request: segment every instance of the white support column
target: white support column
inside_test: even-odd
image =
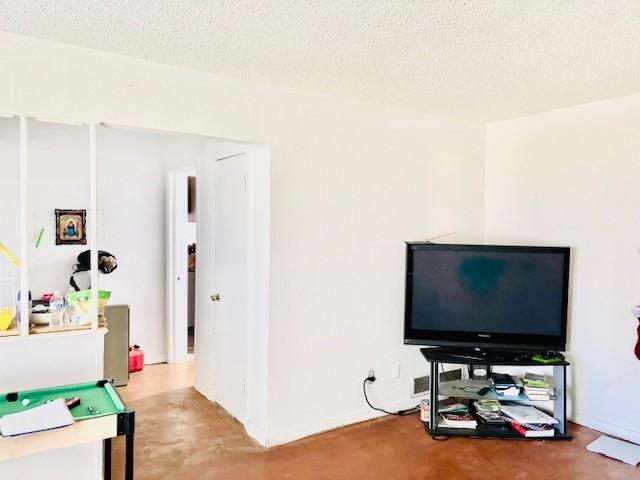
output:
[[[24,116],[19,116],[19,155],[20,177],[20,318],[21,322],[20,327],[20,334],[26,337],[29,333],[30,310],[29,293],[29,195],[28,156],[28,119]]]
[[[88,238],[90,250],[90,261],[91,269],[90,273],[91,285],[91,320],[92,318],[91,329],[98,329],[98,227],[98,221],[97,217],[98,213],[97,190],[97,140],[96,138],[97,126],[94,122],[88,125],[89,131],[89,160],[90,182],[90,206],[88,218]]]

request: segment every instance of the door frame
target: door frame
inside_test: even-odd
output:
[[[243,153],[247,154],[247,232],[248,236],[247,249],[248,269],[247,356],[245,378],[246,411],[245,418],[239,418],[247,433],[264,446],[267,442],[268,382],[268,355],[270,324],[270,247],[271,225],[271,151],[269,145],[234,142],[211,138],[206,140],[196,168],[196,205],[201,205],[202,181],[210,181],[200,174],[203,161],[212,161]],[[173,268],[174,256],[173,214],[175,193],[172,175],[186,169],[179,169],[168,174],[167,195],[167,280],[168,284],[167,307],[167,360],[170,364],[180,358],[175,349],[176,333],[176,319],[173,314],[175,289],[172,283],[176,273]],[[196,388],[210,400],[215,402],[216,392],[215,379],[205,380],[200,373],[202,360],[213,358],[195,349]],[[200,231],[202,224],[197,208],[197,239],[202,238]],[[198,305],[200,300],[196,297],[196,326],[198,323]],[[184,329],[186,336],[187,318],[185,310]],[[210,186],[212,192],[216,182]]]
[[[188,256],[185,248],[182,253],[177,249],[180,243],[186,244],[186,233],[177,229],[178,224],[188,223],[187,177],[196,175],[196,166],[174,169],[167,172],[166,196],[167,202],[166,210],[167,214],[167,263],[166,267],[167,275],[166,316],[167,321],[166,330],[166,337],[167,363],[178,363],[186,361],[188,357],[188,338],[187,334],[188,318],[187,308],[188,302]],[[184,260],[182,268],[176,266],[180,260]],[[183,288],[180,287],[179,282],[183,282]]]

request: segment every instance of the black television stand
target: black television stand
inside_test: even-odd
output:
[[[462,363],[460,362],[448,361],[455,359],[466,360],[468,363],[477,362],[477,364],[496,365],[504,364],[509,365],[531,360],[532,356],[536,354],[531,352],[518,350],[487,349],[479,348],[463,348],[441,347],[432,347],[421,349],[424,356],[426,351],[431,358],[441,358],[443,363]],[[552,353],[564,360],[563,356],[556,352]],[[546,355],[553,352],[541,352]]]
[[[533,440],[569,440],[573,437],[567,433],[567,424],[566,371],[569,364],[566,360],[562,359],[551,364],[540,363],[534,360],[532,352],[510,352],[499,350],[480,351],[476,350],[462,350],[437,347],[421,348],[421,353],[430,365],[430,415],[431,421],[427,428],[428,433],[435,438],[461,436],[465,437]],[[497,428],[487,427],[480,424],[474,429],[448,428],[439,425],[438,398],[440,394],[447,396],[470,399],[487,399],[510,400],[525,404],[540,404],[529,400],[522,392],[519,397],[500,398],[494,391],[480,396],[477,388],[471,389],[463,388],[457,383],[470,382],[483,382],[479,380],[458,380],[451,382],[444,382],[440,386],[439,373],[440,365],[445,363],[463,365],[486,365],[488,370],[493,366],[536,367],[553,367],[553,382],[555,398],[553,400],[553,416],[558,420],[558,424],[554,425],[555,432],[553,437],[530,438],[524,437],[511,428]]]

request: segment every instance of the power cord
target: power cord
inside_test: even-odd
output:
[[[376,379],[376,377],[372,375],[364,379],[363,384],[363,391],[365,400],[369,407],[375,410],[389,415],[400,416],[405,416],[417,413],[419,410],[420,406],[419,404],[412,408],[396,411],[398,412],[391,412],[381,408],[376,407],[370,403],[367,394],[366,387],[368,382],[374,382]]]
[[[443,363],[440,363],[440,364],[442,375],[444,378],[447,383],[449,380],[447,373],[445,372]]]

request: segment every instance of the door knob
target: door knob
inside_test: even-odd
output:
[[[211,301],[216,302],[216,301],[220,301],[220,297],[219,293],[216,293],[210,296]]]

